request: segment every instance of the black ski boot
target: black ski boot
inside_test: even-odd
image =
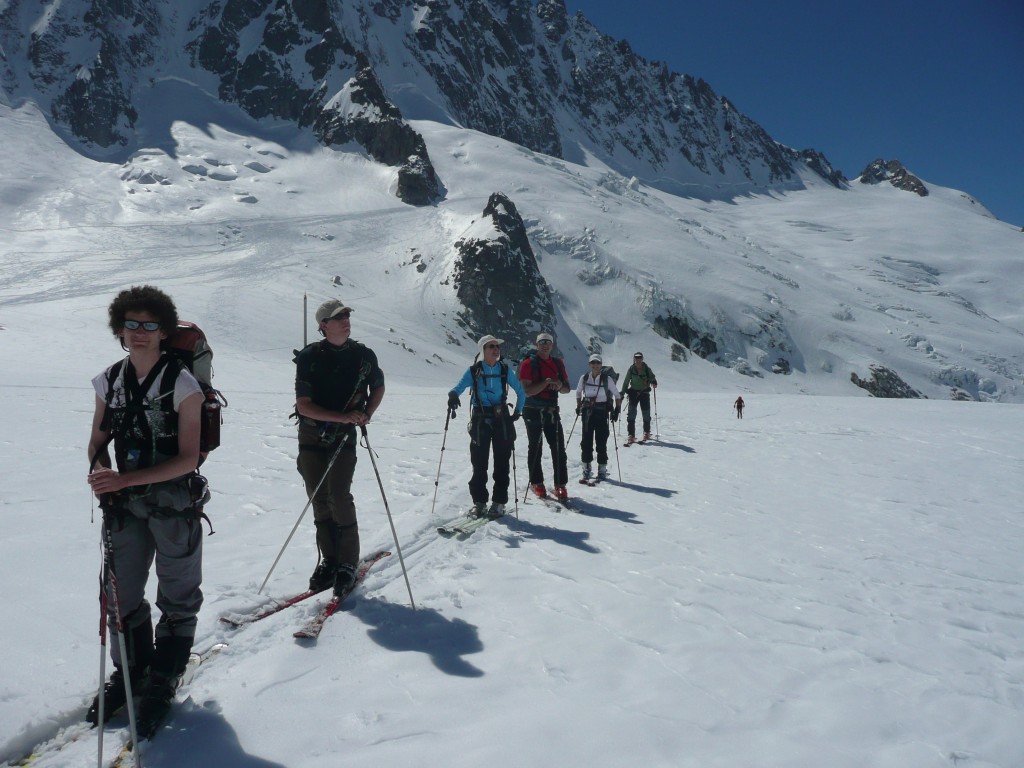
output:
[[[139,739],[150,739],[157,731],[170,711],[174,696],[188,663],[193,641],[192,637],[163,636],[156,639],[154,656],[150,671],[149,685],[140,702],[136,722]]]
[[[348,564],[342,564],[337,567],[334,583],[334,595],[340,597],[350,591],[355,581],[356,571],[355,566]]]
[[[139,695],[148,683],[148,674],[154,651],[153,628],[146,606],[147,615],[143,622],[128,631],[125,636],[128,667],[133,695]],[[115,665],[115,669],[103,688],[104,704],[103,721],[107,722],[122,710],[127,701],[123,666]],[[94,699],[86,715],[86,721],[96,727],[99,723],[99,694]],[[123,619],[128,626],[135,613]]]
[[[333,586],[335,582],[335,576],[338,569],[338,565],[337,561],[331,558],[324,558],[317,566],[310,578],[309,583],[309,590],[316,592],[322,591]]]

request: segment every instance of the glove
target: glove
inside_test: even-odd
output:
[[[582,408],[582,407],[581,403],[577,403],[576,407],[575,412],[577,415],[581,414]]]
[[[459,396],[456,392],[452,391],[453,392],[449,392],[448,403],[448,408],[453,411],[457,409],[461,404]]]
[[[610,412],[610,418],[612,422],[617,422],[619,417],[620,409],[616,408]]]
[[[522,414],[522,413],[517,411],[512,414],[511,418],[512,422],[516,422],[517,421],[521,418]]]

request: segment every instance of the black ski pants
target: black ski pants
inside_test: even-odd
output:
[[[597,461],[599,465],[606,465],[608,461],[607,445],[609,436],[609,424],[607,407],[599,406],[584,407],[581,417],[582,424],[581,460],[585,465],[593,462],[595,443],[596,449]]]
[[[544,484],[544,474],[542,465],[543,449],[543,440],[546,440],[551,451],[554,470],[554,485],[563,487],[568,481],[567,463],[564,436],[558,407],[539,408],[527,406],[523,410],[523,420],[527,428],[529,477],[531,484]]]
[[[488,415],[478,409],[474,409],[470,425],[470,454],[473,471],[469,484],[469,489],[474,503],[488,503],[487,479],[490,457],[492,453],[494,458],[493,479],[493,490],[489,498],[494,502],[504,504],[509,501],[510,463],[516,433],[508,417]]]
[[[627,434],[630,436],[635,436],[635,425],[637,413],[637,406],[639,405],[642,412],[643,433],[650,433],[651,429],[651,398],[650,391],[627,390],[628,407],[627,414]]]

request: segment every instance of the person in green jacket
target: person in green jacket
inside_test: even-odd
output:
[[[628,400],[627,421],[627,438],[626,445],[630,445],[636,442],[635,433],[635,427],[637,408],[639,404],[642,414],[643,426],[643,441],[651,438],[651,390],[657,387],[656,377],[652,369],[644,361],[642,352],[636,352],[633,363],[627,370],[623,382],[623,390]]]

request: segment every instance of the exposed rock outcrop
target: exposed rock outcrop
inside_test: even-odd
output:
[[[457,254],[451,279],[462,308],[457,315],[458,323],[474,340],[487,333],[506,339],[506,350],[517,350],[529,345],[539,329],[549,330],[555,327],[555,314],[549,287],[540,272],[522,220],[513,202],[505,194],[493,193],[483,212],[484,220],[475,223],[470,232],[455,243]]]
[[[929,194],[928,189],[920,179],[912,174],[897,160],[888,160],[876,159],[862,171],[859,178],[861,183],[868,184],[878,184],[886,181],[896,188],[914,193],[924,197]]]
[[[855,372],[851,373],[851,381],[856,385],[867,391],[874,397],[887,398],[920,399],[924,396],[910,386],[891,369],[878,365],[868,366],[871,374],[871,379],[862,379]]]

